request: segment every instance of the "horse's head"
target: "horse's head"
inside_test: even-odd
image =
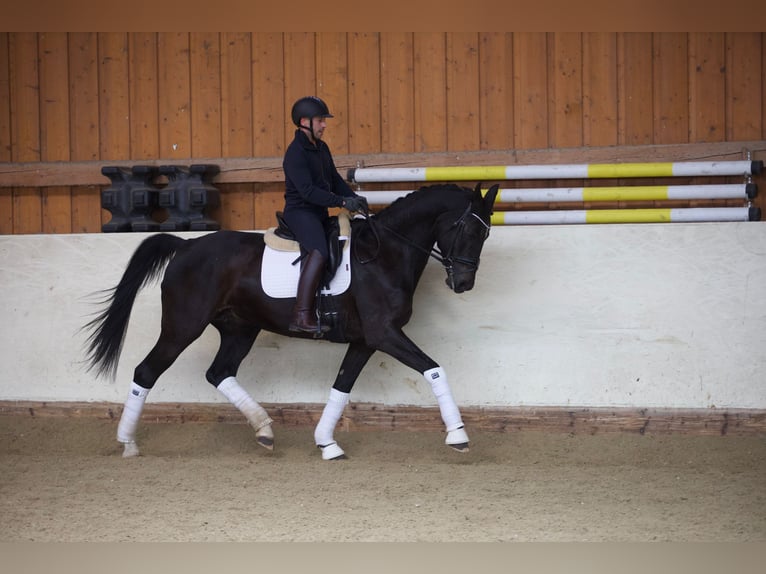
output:
[[[489,234],[491,223],[490,219],[499,186],[495,183],[483,197],[478,183],[472,195],[471,201],[461,215],[453,222],[445,221],[438,233],[437,242],[447,274],[446,284],[457,294],[473,288],[483,246]]]

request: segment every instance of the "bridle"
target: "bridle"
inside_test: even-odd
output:
[[[467,257],[454,254],[455,247],[463,233],[470,217],[476,218],[484,228],[484,241],[488,238],[490,231],[490,225],[483,221],[480,216],[471,210],[472,205],[469,203],[462,215],[448,228],[447,232],[456,229],[449,247],[445,254],[435,245],[428,249],[424,248],[392,228],[374,221],[368,214],[363,214],[376,239],[378,247],[375,254],[369,259],[360,259],[357,252],[357,259],[359,263],[364,264],[374,261],[378,257],[380,246],[380,239],[377,227],[380,227],[404,242],[440,262],[446,271],[451,284],[455,284],[452,280],[455,275],[474,272],[479,268],[479,258]],[[460,272],[455,272],[454,267],[455,262],[464,265],[467,269]]]

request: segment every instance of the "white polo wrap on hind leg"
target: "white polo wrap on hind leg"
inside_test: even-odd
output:
[[[331,444],[335,442],[333,436],[335,427],[340,419],[345,408],[349,401],[350,394],[339,391],[334,388],[330,390],[330,394],[314,433],[315,443],[319,446],[323,446]]]
[[[442,367],[437,367],[424,372],[423,376],[430,385],[437,400],[441,415],[446,427],[447,432],[453,431],[463,426],[463,424],[460,413],[451,393],[448,383],[446,373]]]
[[[218,384],[217,388],[247,419],[253,428],[257,431],[273,422],[264,408],[259,404],[240,386],[235,377],[228,377]]]
[[[137,427],[149,389],[143,388],[132,381],[120,420],[117,431],[117,440],[121,443],[131,443],[135,442],[135,435]]]

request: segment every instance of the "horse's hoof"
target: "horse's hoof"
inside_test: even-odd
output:
[[[325,445],[317,445],[320,449],[322,453],[323,460],[345,460],[349,457],[346,456],[344,451],[340,448],[336,442]]]
[[[468,448],[469,438],[463,426],[460,426],[459,428],[448,431],[445,443],[452,448],[461,452],[468,452]]]
[[[139,450],[135,442],[124,443],[124,448],[122,456],[124,458],[128,458],[135,457],[139,455]]]
[[[258,436],[257,439],[257,444],[270,451],[273,451],[274,447],[274,439],[270,437],[264,436]]]

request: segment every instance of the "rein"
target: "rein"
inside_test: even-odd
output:
[[[478,269],[479,259],[457,256],[453,255],[454,248],[466,225],[466,219],[470,216],[474,217],[485,227],[485,239],[489,235],[490,227],[475,213],[471,211],[471,204],[469,203],[462,215],[451,225],[449,229],[457,228],[446,255],[434,245],[430,249],[424,248],[397,231],[383,224],[376,222],[367,214],[363,214],[366,221],[376,239],[377,249],[374,255],[368,259],[361,259],[356,252],[357,261],[361,264],[367,264],[377,259],[381,244],[380,237],[377,227],[379,226],[407,244],[441,263],[450,277],[454,275],[453,266],[455,262],[471,267],[467,272]]]

